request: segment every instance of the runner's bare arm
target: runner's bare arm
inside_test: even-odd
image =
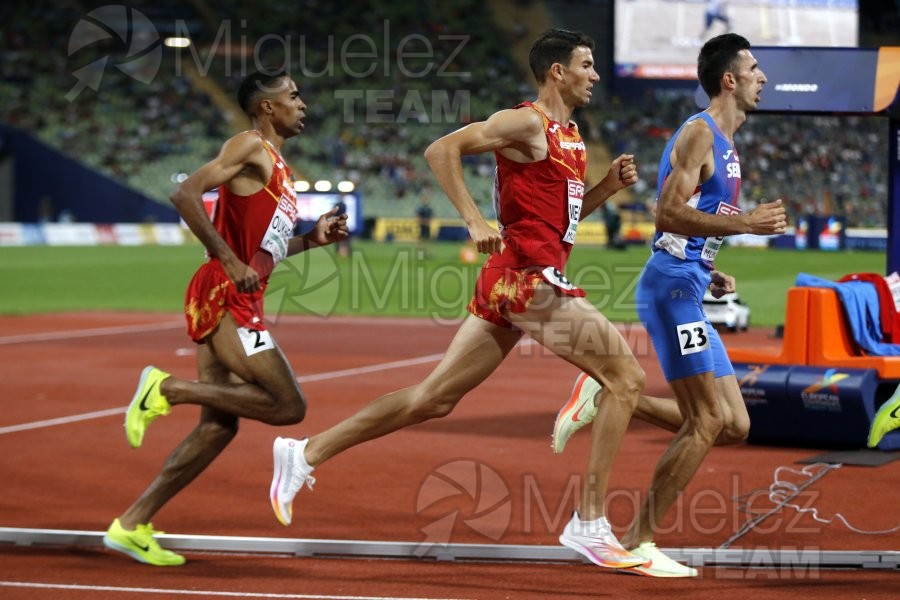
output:
[[[607,174],[601,181],[585,194],[580,219],[582,220],[604,204],[612,196],[619,191],[632,185],[638,181],[637,168],[633,155],[627,154],[622,154],[613,161]]]
[[[762,204],[749,212],[736,215],[723,215],[709,214],[689,206],[688,202],[698,186],[712,175],[714,164],[712,155],[713,133],[704,121],[697,119],[684,127],[672,151],[671,159],[673,168],[663,185],[657,206],[656,223],[657,230],[682,235],[707,236],[720,236],[743,233],[764,234],[783,233],[786,224],[785,211],[780,200]]]
[[[546,154],[546,144],[542,121],[538,113],[532,110],[510,109],[497,112],[485,121],[468,125],[433,142],[425,151],[425,157],[437,180],[466,223],[471,237],[480,253],[498,252],[502,246],[499,232],[487,224],[466,186],[463,176],[461,156],[475,154],[504,149],[508,151],[513,159],[519,159],[523,162],[543,159]],[[544,146],[542,155],[540,146],[543,141]]]
[[[259,152],[266,153],[257,135],[247,133],[243,133],[229,139],[222,147],[218,156],[195,171],[175,190],[170,199],[188,226],[206,248],[210,256],[217,258],[221,261],[226,273],[236,286],[238,290],[243,292],[254,291],[259,287],[258,274],[238,259],[232,250],[217,232],[204,209],[202,198],[203,193],[227,183],[236,177],[246,169],[259,168]]]

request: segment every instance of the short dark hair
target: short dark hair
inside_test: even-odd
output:
[[[543,84],[550,68],[554,63],[568,65],[574,49],[579,46],[584,46],[592,50],[596,47],[594,40],[586,34],[569,30],[554,28],[546,31],[533,43],[529,56],[529,65],[538,84]]]
[[[272,68],[262,68],[258,71],[253,72],[247,75],[240,84],[237,94],[237,99],[240,106],[244,113],[251,117],[254,116],[252,111],[255,103],[261,97],[272,94],[277,87],[277,81],[287,76],[286,70],[282,67],[274,67]]]
[[[721,79],[724,73],[735,68],[740,50],[749,50],[751,46],[747,39],[735,33],[726,33],[710,39],[704,44],[699,53],[697,71],[700,84],[703,89],[710,98],[717,96],[721,93]]]

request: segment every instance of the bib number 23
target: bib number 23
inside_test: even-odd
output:
[[[687,355],[703,351],[709,349],[709,340],[707,326],[705,321],[698,321],[689,323],[676,325],[677,334],[679,338],[680,351],[682,355]]]

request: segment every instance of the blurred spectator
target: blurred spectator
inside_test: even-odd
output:
[[[431,225],[434,212],[430,204],[430,200],[427,188],[423,188],[420,198],[420,203],[416,211],[416,215],[418,222],[419,233],[418,238],[418,244],[421,249],[431,238]]]
[[[429,142],[475,119],[483,119],[498,106],[512,106],[534,93],[509,53],[510,41],[499,35],[489,4],[478,0],[412,4],[386,0],[350,0],[340,3],[304,0],[288,5],[270,0],[250,4],[236,0],[217,0],[203,19],[193,11],[194,3],[163,0],[137,5],[160,27],[181,18],[192,23],[194,47],[180,53],[163,46],[161,68],[147,84],[124,72],[130,49],[119,39],[102,40],[68,56],[66,42],[87,11],[104,3],[4,3],[0,10],[5,27],[0,35],[0,116],[4,123],[23,129],[95,169],[165,203],[175,183],[173,178],[209,160],[228,131],[244,125],[230,123],[216,101],[198,90],[176,65],[192,61],[231,100],[245,68],[288,62],[305,96],[317,99],[308,109],[306,144],[293,145],[285,156],[301,179],[351,180],[364,198],[368,215],[408,216],[416,209],[415,193],[428,178],[421,154]],[[850,226],[886,226],[887,164],[886,128],[881,118],[753,114],[738,135],[738,144],[749,158],[742,166],[742,203],[750,207],[765,198],[783,198],[792,217],[807,213],[844,215]],[[697,110],[690,90],[657,88],[640,98],[600,100],[579,112],[577,118],[589,142],[607,144],[611,154],[635,153],[644,183],[655,189],[658,158],[677,123]],[[464,158],[466,180],[484,211],[489,211],[494,165],[490,154]],[[87,87],[70,102],[65,95],[78,83],[73,73],[105,55],[109,57],[97,92]],[[365,48],[364,38],[373,42],[375,59],[354,58],[348,54]],[[444,201],[432,203],[435,216],[453,216],[453,206]],[[397,60],[400,43],[410,56]],[[218,37],[229,25],[230,40]],[[345,46],[352,35],[360,46]],[[375,68],[365,77],[359,76],[369,65]],[[897,23],[892,12],[884,23]]]

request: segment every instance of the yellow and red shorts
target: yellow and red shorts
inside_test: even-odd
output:
[[[586,295],[583,289],[572,286],[556,271],[558,277],[557,282],[544,274],[546,267],[493,267],[489,258],[482,269],[476,282],[474,296],[466,308],[470,313],[496,325],[507,328],[513,327],[509,320],[504,316],[510,312],[520,314],[526,311],[534,298],[535,290],[541,282],[547,282],[558,295],[581,297]]]
[[[240,293],[225,273],[221,263],[214,259],[202,265],[194,275],[188,286],[185,299],[185,313],[188,334],[196,343],[202,343],[218,327],[227,310],[232,315],[239,327],[247,327],[260,331],[265,330],[263,311],[264,283],[261,290],[250,293]]]

